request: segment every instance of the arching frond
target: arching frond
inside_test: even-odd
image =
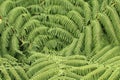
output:
[[[115,31],[112,24],[111,23],[111,22],[108,16],[104,14],[99,13],[98,15],[100,23],[104,26],[103,27],[105,30],[107,34],[110,38],[111,42],[112,43],[116,45],[120,44],[119,43],[118,39],[115,33]],[[108,27],[109,27],[109,28],[108,29]]]

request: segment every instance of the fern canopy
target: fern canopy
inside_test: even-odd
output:
[[[120,80],[120,0],[0,0],[0,80]]]

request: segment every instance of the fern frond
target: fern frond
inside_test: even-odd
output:
[[[99,11],[99,6],[100,8],[99,1],[97,0],[91,0],[92,10],[92,18],[95,19],[97,14]]]
[[[7,29],[2,32],[1,41],[1,45],[2,55],[7,54],[8,49],[7,49],[9,46],[9,42],[10,38],[13,33],[11,31],[11,27],[9,26],[10,27],[6,28]]]
[[[31,15],[33,15],[41,13],[44,11],[42,7],[38,5],[29,5],[31,6],[27,6],[27,9]]]
[[[15,22],[15,27],[17,31],[18,32],[20,31],[18,29],[22,28],[22,26],[24,26],[26,22],[30,19],[30,14],[22,13],[24,14],[22,14],[19,16],[17,18]]]
[[[65,73],[65,77],[66,76],[76,79],[74,80],[77,80],[81,79],[82,76],[81,76],[69,71],[66,71]]]
[[[23,68],[19,66],[15,66],[15,69],[16,71],[19,75],[22,80],[28,80],[29,79],[26,73]]]
[[[116,80],[120,79],[120,69],[118,68],[116,69],[115,70],[108,79],[109,80]]]
[[[31,50],[33,49],[34,50],[42,51],[44,47],[46,42],[51,39],[52,39],[52,36],[48,35],[39,35],[36,37],[35,38],[31,44],[29,45],[28,50],[32,51]]]
[[[115,9],[109,6],[108,7],[107,5],[106,10],[107,8],[106,13],[109,17],[113,25],[113,27],[115,31],[117,37],[120,42],[120,35],[119,37],[120,33],[119,35],[120,31],[120,26],[119,28],[120,20],[118,14]]]
[[[59,66],[55,63],[47,66],[46,66],[34,74],[32,77],[34,77],[44,72],[54,68],[58,68]]]
[[[0,70],[4,76],[4,79],[8,80],[12,80],[11,79],[8,72],[7,71],[3,65],[1,66],[1,70]]]
[[[50,0],[45,0],[46,4],[45,2],[45,6],[53,5],[57,5],[64,6],[64,7],[67,11],[72,10],[74,6],[67,0],[62,1],[64,0],[58,0],[60,1],[55,0],[49,1]]]
[[[14,5],[13,1],[9,0],[4,1],[1,5],[0,3],[0,15],[5,17],[6,16],[8,15],[9,11],[13,9],[15,7],[15,3]]]
[[[113,69],[110,68],[106,69],[106,71],[97,79],[100,80],[104,80],[108,79],[112,72],[112,70]]]
[[[94,55],[91,59],[91,61],[95,61],[100,57],[105,54],[105,53],[111,49],[112,49],[112,46],[110,45],[108,45],[106,46],[100,50],[100,51],[95,54],[97,55]]]
[[[14,68],[15,67],[9,66],[10,70],[9,68],[9,74],[10,74],[17,80],[22,80],[19,75]]]
[[[19,42],[16,35],[14,33],[11,40],[10,51],[11,55],[14,56],[15,54],[16,53],[20,53],[18,54],[22,55],[22,53],[19,49],[20,47],[19,46]]]
[[[78,27],[79,31],[82,31],[82,26],[83,28],[84,22],[83,17],[77,12],[73,10],[71,11],[66,15],[72,20],[73,20]]]
[[[84,66],[88,64],[88,62],[84,60],[70,60],[68,61],[64,61],[63,63],[67,65],[77,67]]]
[[[115,5],[114,6],[119,16],[120,16],[120,1],[118,0],[114,0],[115,2],[114,1]]]
[[[32,19],[33,20],[29,19],[29,21],[25,23],[20,32],[21,33],[23,33],[20,35],[24,36],[30,32],[35,28],[40,26],[40,22],[38,20]]]
[[[46,66],[50,65],[54,62],[50,61],[45,61],[43,62],[42,62],[31,67],[29,69],[27,72],[27,73],[29,76],[29,77],[36,73],[36,72],[40,70]]]
[[[84,38],[84,33],[81,33],[77,43],[75,48],[74,51],[75,54],[81,54],[83,46]]]
[[[96,50],[95,54],[97,52],[103,47],[108,44],[108,40],[104,38],[104,36],[101,25],[100,24],[98,21],[99,20],[93,20],[91,23],[93,34],[93,39],[94,47]]]
[[[59,72],[57,69],[51,69],[49,70],[35,76],[30,79],[31,80],[41,80],[39,79],[43,80],[47,80],[52,77]]]
[[[85,3],[85,1],[83,0],[68,0],[75,6],[82,7],[82,9]]]
[[[89,73],[82,78],[85,80],[90,80],[88,79],[97,80],[99,77],[100,76],[104,73],[106,68],[102,66],[103,67],[100,67],[97,69]]]
[[[23,7],[17,7],[13,8],[10,12],[9,10],[8,17],[8,22],[11,24],[13,24],[16,20],[17,17],[23,13],[29,13],[27,9]]]
[[[83,55],[71,55],[73,56],[68,56],[67,59],[70,60],[86,60],[87,58]]]
[[[48,30],[48,33],[52,36],[59,38],[59,39],[68,43],[71,43],[73,39],[73,36],[68,32],[63,29],[59,28],[52,28]]]
[[[115,62],[120,60],[120,56],[116,56],[112,58],[111,58],[104,62],[102,63],[106,65],[108,64],[108,65]]]
[[[112,24],[111,23],[110,19],[109,18],[106,14],[98,13],[99,20],[100,22],[103,26],[103,27],[105,30],[107,34],[110,38],[111,42],[112,43],[116,45],[120,44],[119,43],[118,39],[115,33],[115,31]],[[109,28],[108,29],[108,27],[109,27]]]
[[[75,79],[70,77],[64,76],[59,76],[61,77],[57,77],[53,79],[48,79],[51,80],[77,80]]]
[[[45,7],[45,11],[44,12],[48,14],[59,14],[63,15],[67,14],[67,13],[66,9],[62,6],[58,5],[50,5],[52,6],[47,6]]]
[[[86,26],[85,29],[85,54],[89,56],[92,50],[92,45],[93,39],[91,26]]]
[[[85,25],[88,25],[90,20],[91,20],[91,12],[92,14],[90,7],[90,6],[86,1],[84,4],[83,10],[84,8],[84,15],[85,21]]]
[[[97,69],[98,65],[99,64],[92,64],[83,66],[75,68],[74,68],[71,70],[72,72],[82,76],[84,76],[89,73]]]
[[[74,35],[72,36],[78,37],[80,32],[77,31],[77,25],[75,25],[75,23],[67,17],[66,16],[57,15],[53,16],[50,16],[50,22],[54,22],[55,23],[60,24],[65,27],[63,28],[67,31],[68,31]]]
[[[34,29],[31,31],[30,32],[28,35],[28,41],[32,41],[37,35],[47,35],[48,33],[48,27],[43,26],[39,26],[41,27],[38,27]]]
[[[102,63],[107,60],[115,56],[116,55],[120,55],[119,51],[120,49],[120,47],[118,46],[115,47],[105,53],[103,54],[105,55],[103,55],[96,60],[100,63]]]
[[[73,51],[75,48],[77,43],[77,39],[73,39],[73,41],[70,45],[66,47],[66,52],[61,54],[64,54],[62,55],[68,56],[72,55],[74,52]]]

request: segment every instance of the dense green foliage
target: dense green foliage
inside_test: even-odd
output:
[[[0,0],[0,80],[120,80],[120,0]]]

